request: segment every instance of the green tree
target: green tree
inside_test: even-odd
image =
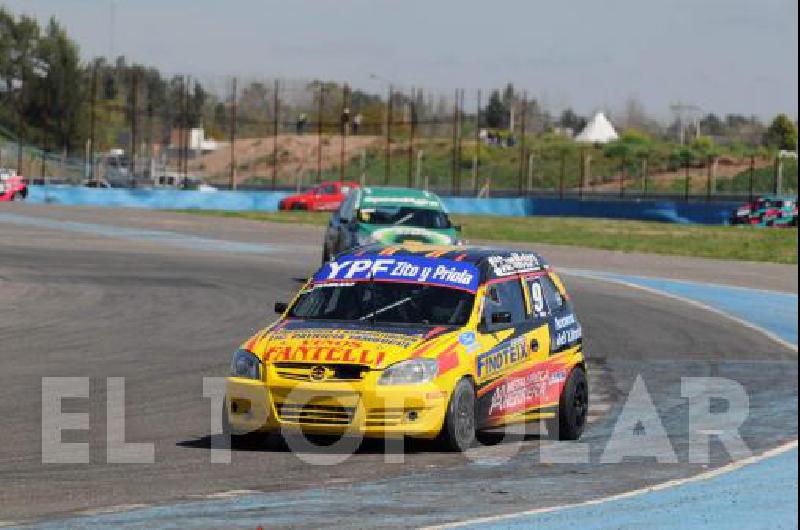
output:
[[[486,123],[489,128],[508,128],[510,116],[508,108],[502,103],[500,96],[499,91],[495,90],[491,94],[485,110],[485,117]]]
[[[795,150],[798,139],[798,132],[796,124],[792,122],[790,118],[784,114],[779,114],[772,122],[765,133],[763,143],[769,147],[785,150]]]
[[[31,122],[41,126],[48,142],[55,146],[71,151],[82,147],[81,133],[85,125],[82,110],[84,98],[82,83],[84,79],[84,71],[81,66],[78,49],[55,19],[51,19],[38,45],[37,56],[40,66],[45,73],[43,77],[34,77],[31,81],[32,102],[28,112]]]

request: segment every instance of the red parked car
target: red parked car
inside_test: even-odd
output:
[[[16,175],[16,173],[10,170],[0,168],[0,202],[11,201],[18,201],[23,200],[28,196],[27,182],[23,177]]]
[[[301,194],[286,197],[279,202],[279,210],[333,211],[339,208],[341,204],[351,191],[360,185],[350,182],[330,181],[332,182],[324,182],[309,190]]]

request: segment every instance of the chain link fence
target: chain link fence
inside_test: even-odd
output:
[[[327,180],[349,180],[364,184],[421,187],[446,195],[483,196],[539,195],[569,198],[682,198],[686,200],[744,199],[764,193],[797,193],[797,162],[760,151],[704,152],[661,140],[643,144],[620,142],[607,145],[579,145],[525,94],[505,94],[498,107],[497,94],[486,90],[445,92],[375,80],[376,88],[365,90],[334,82],[317,80],[175,75],[164,78],[157,71],[99,62],[81,82],[82,103],[71,127],[50,118],[36,130],[0,123],[0,167],[12,167],[35,182],[98,186],[261,189],[301,190]]]

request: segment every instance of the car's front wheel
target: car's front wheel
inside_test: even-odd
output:
[[[444,448],[451,451],[463,452],[470,448],[474,443],[476,436],[475,405],[476,401],[474,387],[468,379],[464,378],[459,381],[454,390],[450,400],[440,438]]]
[[[589,392],[587,379],[584,371],[579,365],[571,373],[564,387],[560,398],[557,416],[547,423],[549,437],[553,439],[574,441],[579,439],[585,427],[588,415],[589,399]]]

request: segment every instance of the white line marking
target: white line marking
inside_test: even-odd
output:
[[[452,528],[456,528],[471,525],[489,524],[514,518],[523,517],[581,507],[596,505],[637,496],[691,483],[708,480],[713,478],[762,461],[787,452],[798,447],[798,441],[795,440],[767,451],[760,455],[749,457],[703,473],[682,479],[677,479],[639,489],[610,496],[578,503],[535,509],[516,513],[480,518],[464,521],[424,527],[424,530]]]
[[[115,506],[91,509],[75,512],[78,515],[89,516],[93,516],[117,513],[122,513],[152,506],[148,504],[124,504]]]
[[[263,493],[259,491],[253,490],[241,489],[243,490],[233,490],[202,495],[193,495],[192,497],[208,499],[224,499],[237,497],[251,495],[257,495]]]
[[[758,332],[777,343],[796,353],[798,352],[798,346],[789,342],[766,329],[720,309],[715,308],[704,303],[653,288],[636,284],[622,279],[593,274],[589,272],[575,270],[563,269],[561,270],[565,275],[569,275],[619,284],[634,289],[675,300],[718,315],[726,318],[754,331]]]

